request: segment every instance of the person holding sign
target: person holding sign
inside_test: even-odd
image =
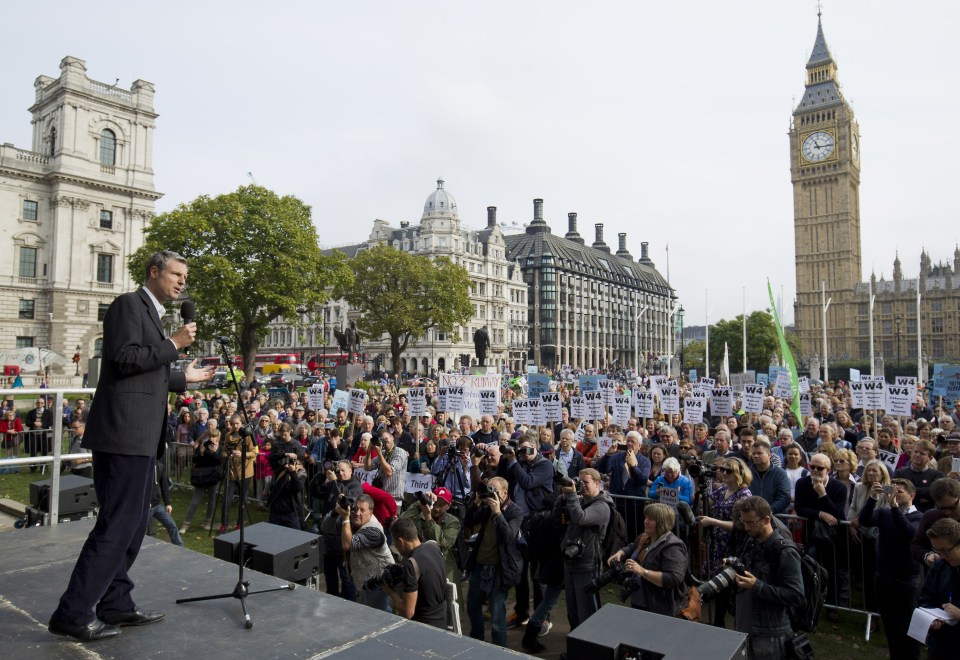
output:
[[[661,473],[649,488],[648,497],[657,500],[661,500],[660,489],[664,488],[678,491],[677,500],[672,503],[674,509],[677,502],[682,501],[689,505],[692,503],[693,491],[693,485],[691,480],[687,475],[682,475],[679,462],[676,458],[670,457],[664,461]]]
[[[933,621],[927,638],[928,660],[943,660],[954,658],[960,643],[960,608],[957,604],[960,599],[960,523],[953,519],[943,518],[934,523],[926,533],[933,550],[940,558],[926,576],[919,598],[919,606],[927,608],[941,608],[949,618],[944,620],[938,619]]]

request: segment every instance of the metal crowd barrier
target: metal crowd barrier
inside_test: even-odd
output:
[[[29,454],[29,447],[24,440],[45,442],[46,436],[51,439],[49,451],[53,454],[19,457],[0,457],[0,469],[24,466],[51,466],[51,491],[49,499],[50,517],[52,524],[59,523],[59,499],[61,470],[63,462],[83,458],[90,458],[88,453],[73,454],[65,453],[64,448],[65,442],[68,452],[70,439],[68,429],[64,429],[63,420],[63,404],[65,399],[72,398],[66,395],[84,395],[89,401],[96,390],[89,388],[17,388],[13,389],[0,389],[0,395],[7,396],[31,395],[35,399],[39,396],[55,399],[51,407],[53,412],[53,430],[29,431],[25,428],[18,446],[18,452],[21,445]]]
[[[860,531],[856,532],[856,541],[852,535],[849,521],[841,521],[835,529],[835,542],[830,543],[812,538],[812,526],[806,518],[789,514],[776,515],[792,532],[793,540],[827,569],[829,575],[825,608],[866,615],[865,639],[869,642],[873,617],[877,617],[874,578],[876,559],[876,541]],[[711,542],[711,535],[698,525],[689,526],[678,517],[677,533],[687,545],[692,576],[701,580],[713,577],[706,572]],[[624,518],[628,532],[628,542],[632,542],[643,529],[643,507],[649,502],[654,502],[650,498],[619,495],[611,495]]]

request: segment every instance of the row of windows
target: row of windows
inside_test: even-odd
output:
[[[38,278],[38,248],[25,246],[20,246],[19,251],[19,277],[24,278]],[[114,255],[106,254],[97,254],[96,267],[96,281],[100,283],[113,283],[114,273]],[[45,277],[45,266],[42,273]]]
[[[38,221],[38,202],[31,200],[25,200],[23,203],[22,214],[23,220],[28,221]],[[105,229],[113,229],[113,212],[108,210],[101,210],[99,214],[99,227]]]
[[[18,318],[28,320],[35,319],[36,305],[36,300],[20,299],[18,309]],[[97,322],[103,322],[109,304],[103,303],[99,303],[97,307]]]

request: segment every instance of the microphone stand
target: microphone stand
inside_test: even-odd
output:
[[[241,430],[241,468],[238,511],[239,517],[239,543],[238,556],[239,574],[237,583],[232,592],[227,593],[180,599],[174,601],[178,604],[229,598],[235,598],[239,600],[244,619],[245,630],[253,628],[253,622],[246,609],[245,600],[250,595],[280,591],[291,590],[295,589],[295,584],[291,583],[278,587],[253,591],[249,591],[249,581],[244,579],[245,563],[244,557],[245,551],[245,542],[244,538],[246,509],[246,492],[247,480],[244,476],[245,472],[247,453],[246,449],[249,439],[253,437],[253,432],[245,406],[239,406],[245,424]],[[237,397],[238,402],[241,401],[241,393],[233,367],[233,362],[227,350],[228,337],[219,337],[217,340],[220,345],[221,351],[230,371]],[[229,470],[226,476],[229,478]]]

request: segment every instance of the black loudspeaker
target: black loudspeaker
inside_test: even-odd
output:
[[[92,479],[70,474],[60,476],[59,515],[79,513],[84,513],[93,509],[97,504],[96,496]],[[49,501],[52,479],[46,479],[30,483],[30,498],[31,506],[44,513],[49,513]]]
[[[677,618],[667,617],[613,604],[609,603],[567,635],[567,657],[572,659],[587,658],[591,660],[687,660],[691,658],[709,658],[713,660],[747,658],[746,634]]]
[[[268,523],[258,523],[244,530],[244,554],[248,568],[292,582],[301,582],[320,573],[321,549],[321,536]],[[236,531],[214,538],[214,554],[216,558],[238,564],[240,540],[240,532]]]

